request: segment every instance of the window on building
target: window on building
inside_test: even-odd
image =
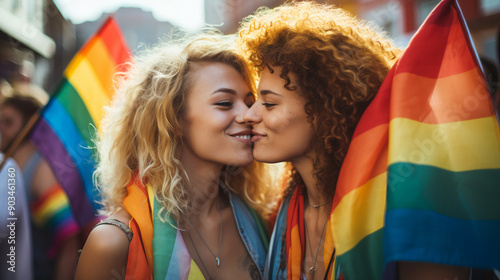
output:
[[[500,11],[500,1],[498,0],[481,0],[481,8],[484,14],[489,14]]]
[[[439,4],[440,0],[421,0],[417,2],[417,23],[419,27],[424,21],[433,9]],[[497,1],[499,0],[495,0],[493,1]]]

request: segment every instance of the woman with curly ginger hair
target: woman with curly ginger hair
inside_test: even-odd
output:
[[[343,278],[342,274],[333,275],[334,245],[329,223],[329,217],[338,176],[356,126],[362,114],[374,97],[390,69],[402,52],[367,23],[360,21],[340,8],[306,2],[286,4],[272,10],[263,8],[245,20],[239,30],[239,47],[260,77],[257,102],[244,114],[244,119],[253,126],[254,159],[265,162],[288,162],[290,177],[276,220],[265,272],[267,279],[336,279]],[[431,268],[432,274],[424,274],[431,270],[419,270],[418,264],[400,264],[400,279],[430,279],[457,276],[454,270],[439,266]]]
[[[251,127],[243,121],[242,115],[255,101],[253,80],[246,64],[236,51],[235,38],[212,34],[205,34],[195,38],[186,38],[179,42],[162,43],[136,59],[118,92],[103,124],[103,136],[97,143],[100,159],[96,177],[102,191],[106,210],[112,215],[92,231],[82,252],[77,271],[77,279],[108,279],[127,276],[136,279],[234,279],[261,279],[267,250],[268,235],[260,217],[267,217],[274,205],[275,196],[265,164],[253,162],[250,138]]]

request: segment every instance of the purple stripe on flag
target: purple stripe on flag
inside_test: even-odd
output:
[[[78,223],[82,228],[96,219],[95,212],[87,196],[79,173],[74,163],[57,136],[45,120],[41,118],[32,133],[31,139],[37,147],[39,151],[44,157],[51,167],[57,179],[66,193],[70,202],[71,208]]]

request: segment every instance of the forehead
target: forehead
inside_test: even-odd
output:
[[[242,74],[241,74],[233,67],[224,63],[214,62],[205,62],[201,63],[195,63],[190,76],[191,88],[191,92],[200,89],[208,90],[222,87],[231,88],[238,90],[248,90],[248,86]]]
[[[265,67],[265,69],[264,70],[260,72],[260,76],[259,85],[268,85],[285,87],[287,80],[281,77],[282,71],[282,67],[280,66],[274,66],[270,67]],[[298,85],[296,76],[294,73],[290,72],[286,75],[290,81],[289,88],[297,88],[298,90]]]
[[[260,74],[260,78],[258,88],[258,92],[259,96],[264,94],[265,92],[270,91],[277,93],[284,96],[288,96],[300,99],[305,102],[305,99],[299,86],[298,86],[296,77],[294,73],[288,73],[288,75],[290,82],[286,88],[287,80],[281,77],[281,67],[272,67],[272,70],[264,69]]]
[[[21,114],[16,108],[12,106],[7,104],[2,104],[4,105],[0,105],[0,113],[2,113],[4,115],[19,115]]]

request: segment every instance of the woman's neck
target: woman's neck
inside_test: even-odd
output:
[[[314,168],[312,157],[302,157],[297,160],[292,162],[292,164],[300,175],[304,183],[307,194],[308,203],[315,205],[322,205],[329,202],[324,194],[318,187],[318,181],[313,174]]]
[[[194,213],[189,216],[197,216],[196,219],[203,219],[204,216],[210,215],[218,211],[216,203],[219,196],[219,185],[220,175],[222,171],[223,165],[211,164],[206,162],[189,160],[183,159],[183,165],[190,182],[186,187],[189,191],[190,199],[194,204]]]

